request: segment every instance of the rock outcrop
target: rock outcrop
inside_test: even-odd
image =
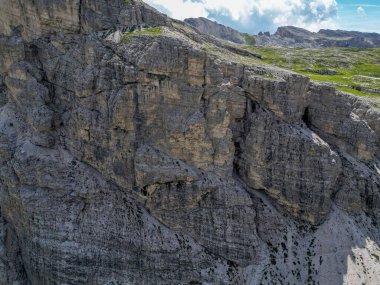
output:
[[[278,28],[276,32],[272,35],[268,32],[261,32],[257,35],[249,35],[238,31],[231,28],[205,18],[199,17],[201,18],[189,18],[184,20],[186,23],[204,33],[215,37],[221,39],[233,42],[239,44],[245,44],[247,37],[252,38],[256,45],[269,46],[289,47],[310,48],[346,47],[359,48],[371,48],[380,47],[380,34],[374,33],[366,33],[353,31],[335,30],[330,30],[322,29],[317,33],[311,32],[302,28],[291,26],[283,26]]]
[[[0,167],[0,284],[281,284],[380,284],[380,232],[380,111],[361,99],[312,82],[307,77],[260,64],[255,56],[206,36],[184,24],[166,17],[140,1],[109,0],[97,1],[16,1],[0,0]]]
[[[351,31],[335,30],[320,30],[317,34],[301,28],[290,26],[278,27],[275,34],[271,36],[262,34],[255,36],[256,42],[259,45],[275,46],[294,47],[319,48],[337,47],[360,48],[371,48],[380,47],[380,34],[374,33],[367,33]]]
[[[201,17],[199,18],[188,18],[184,20],[184,22],[194,27],[199,30],[199,31],[217,38],[229,41],[240,44],[245,43],[245,38],[243,34],[238,31],[231,28],[210,20],[206,18]]]

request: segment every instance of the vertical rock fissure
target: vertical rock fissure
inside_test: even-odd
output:
[[[83,6],[82,8],[83,3],[83,0],[79,0],[79,8],[78,6],[79,10],[78,12],[79,20],[78,18],[79,28],[79,33],[83,32],[82,31],[82,12]]]
[[[206,97],[207,78],[207,54],[204,55],[203,64],[203,82],[202,86],[203,90],[201,97],[201,99],[203,115],[207,122],[206,112],[207,114],[207,107],[208,103],[205,97]]]
[[[7,252],[6,252],[8,272],[8,277],[17,279],[19,281],[24,282],[21,284],[31,284],[29,275],[26,266],[28,263],[24,256],[20,246],[20,240],[16,232],[11,223],[7,224],[5,243],[6,243],[6,248]]]
[[[233,173],[239,177],[243,175],[246,170],[245,168],[245,164],[243,156],[243,152],[242,148],[246,138],[249,132],[249,117],[251,113],[255,112],[258,104],[251,100],[247,98],[245,112],[244,117],[240,119],[235,123],[237,123],[237,127],[239,134],[234,136],[233,139],[235,150],[233,166]]]
[[[309,107],[306,107],[304,113],[302,117],[302,121],[305,123],[308,128],[310,128],[312,125],[310,118],[309,109]]]
[[[139,108],[139,94],[136,89],[136,87],[132,87],[134,88],[133,93],[133,98],[134,112],[133,117],[135,136],[134,147],[133,152],[136,153],[139,147],[139,146],[144,144],[144,140],[142,135],[141,134],[142,119]],[[136,173],[132,172],[133,179],[133,183],[132,187],[135,192],[139,191],[139,188],[137,184],[136,177]],[[135,165],[135,155],[133,155],[133,165]]]

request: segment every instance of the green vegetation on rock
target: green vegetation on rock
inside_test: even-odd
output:
[[[125,4],[129,5],[132,4],[141,3],[144,1],[142,0],[124,0]]]
[[[254,46],[256,42],[255,39],[255,37],[253,35],[245,34],[245,42],[247,45]]]
[[[263,56],[262,61],[283,68],[291,70],[310,77],[312,80],[326,83],[333,86],[342,91],[349,92],[356,95],[365,96],[380,97],[380,48],[367,49],[347,48],[310,49],[304,48],[300,49],[292,48],[262,47],[257,47],[248,46],[244,47]]]
[[[148,28],[135,31],[132,31],[123,35],[122,38],[123,41],[127,41],[128,40],[132,37],[142,35],[158,35],[162,34],[163,30],[162,27],[151,27],[153,28]]]

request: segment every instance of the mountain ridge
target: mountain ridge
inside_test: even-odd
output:
[[[216,37],[222,39],[241,44],[245,42],[244,35],[236,30],[218,23],[214,21],[211,21],[206,18],[188,18],[184,20],[184,22],[196,28],[200,31],[202,32]]]
[[[380,110],[364,99],[312,81],[306,76],[263,63],[257,54],[204,34],[184,23],[167,17],[140,1],[109,0],[27,1],[0,0],[0,109],[0,284],[40,285],[63,284],[125,285],[218,284],[248,285],[261,284],[380,284],[380,235],[378,227],[380,220]]]
[[[269,46],[292,47],[323,48],[332,47],[374,48],[375,47],[380,47],[380,34],[374,33],[367,33],[355,31],[334,30],[322,29],[316,33],[307,30],[302,28],[291,26],[283,26],[277,28],[277,31],[272,35],[260,32],[258,35],[250,35],[254,37],[256,45]],[[244,43],[244,39],[248,35],[232,29],[216,22],[203,18],[199,19],[185,19],[185,22],[193,26],[203,32],[221,39],[228,40],[239,44]]]

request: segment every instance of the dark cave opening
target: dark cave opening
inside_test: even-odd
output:
[[[304,113],[302,117],[302,121],[305,123],[308,128],[310,128],[312,124],[311,123],[309,111],[309,109],[310,108],[306,107]]]

